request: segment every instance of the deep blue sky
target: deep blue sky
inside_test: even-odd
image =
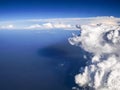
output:
[[[38,18],[61,18],[78,17],[86,17],[103,16],[114,16],[119,17],[120,15],[120,1],[118,0],[0,0],[0,20],[6,20],[21,19]]]

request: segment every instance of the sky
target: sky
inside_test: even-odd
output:
[[[41,18],[62,18],[83,17],[87,17],[104,16],[112,16],[119,17],[120,15],[120,9],[119,11],[120,5],[120,1],[118,0],[0,0],[0,20],[13,20],[20,19]]]
[[[72,29],[75,27],[72,25],[80,24],[77,22],[81,20],[79,18],[98,17],[98,16],[102,17],[105,16],[109,16],[120,17],[120,9],[119,11],[120,5],[120,1],[118,0],[0,0],[0,29],[9,29],[9,28],[13,29],[14,26],[14,28],[25,29],[35,29],[33,28],[42,29],[49,29],[47,28],[53,29],[53,28],[57,29],[61,28],[68,29]],[[69,20],[67,19],[68,17],[69,19]],[[33,21],[34,19],[34,23]],[[19,20],[19,24],[18,22]],[[75,19],[76,18],[78,19]],[[23,28],[20,28],[21,27]]]

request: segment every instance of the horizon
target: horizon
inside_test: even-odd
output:
[[[29,29],[57,29],[72,30],[76,29],[75,25],[80,23],[88,21],[86,19],[100,17],[105,17],[103,18],[114,16],[112,17],[119,18],[120,16],[120,11],[118,10],[120,7],[119,2],[120,4],[120,1],[118,0],[0,0],[0,30],[3,29],[26,29],[24,30]],[[77,20],[72,20],[72,18],[75,19]],[[80,21],[82,20],[80,19],[85,19],[85,21],[84,20]],[[55,19],[56,19],[56,21],[52,20]],[[68,21],[65,20],[68,19]]]
[[[87,17],[81,18],[83,17],[79,18],[80,17],[76,18],[54,18],[38,19],[22,19],[6,21],[0,21],[0,30],[6,30],[4,29],[11,30],[21,30],[19,29],[24,30],[46,30],[44,29],[48,30],[55,29],[70,30],[79,30],[76,27],[76,25],[94,24],[103,23],[107,22],[116,23],[120,21],[120,18],[112,16],[99,16],[95,17]]]

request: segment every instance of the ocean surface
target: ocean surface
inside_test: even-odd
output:
[[[84,53],[85,53],[81,48],[70,45],[68,41],[68,38],[72,36],[72,32],[73,33],[79,34],[79,31],[71,30],[40,30],[42,31],[36,30],[32,30],[28,31],[22,30],[1,30],[0,33],[0,90],[72,90],[72,87],[76,86],[75,82],[74,81],[74,77],[79,71],[80,67],[84,67],[86,61],[83,57]]]

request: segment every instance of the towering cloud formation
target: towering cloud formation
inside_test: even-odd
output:
[[[81,27],[79,27],[81,30],[81,32],[79,36],[75,36],[75,35],[71,38],[69,38],[69,41],[72,45],[76,45],[81,47],[86,51],[93,54],[93,57],[92,57],[89,65],[84,68],[84,72],[79,74],[75,76],[75,81],[80,87],[84,87],[88,86],[93,88],[96,90],[120,90],[120,26],[114,21],[110,21],[109,23],[105,22],[104,22],[97,24],[93,24],[81,25]]]

